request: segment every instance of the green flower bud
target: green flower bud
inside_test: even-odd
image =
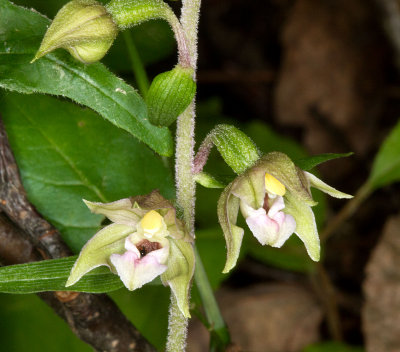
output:
[[[196,91],[196,84],[193,79],[193,69],[187,68],[177,65],[173,70],[166,72],[160,74],[154,78],[147,95],[146,100],[149,112],[149,119],[152,124],[160,126],[168,126],[174,122],[181,113],[186,109],[193,99]]]
[[[63,48],[69,51],[78,60],[85,63],[92,63],[101,59],[106,53],[111,46],[118,32],[118,27],[113,21],[111,16],[107,11],[105,7],[93,0],[75,0],[68,3],[59,11],[46,33],[39,49],[32,62],[58,48]]]

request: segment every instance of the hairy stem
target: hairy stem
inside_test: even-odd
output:
[[[194,100],[180,117],[177,120],[176,145],[176,172],[177,202],[178,206],[182,209],[184,220],[191,234],[194,236],[194,216],[195,194],[195,181],[192,172],[194,153],[194,135],[195,113],[195,104]],[[181,19],[184,34],[186,37],[190,59],[190,65],[196,72],[197,56],[197,33],[200,5],[200,0],[183,0]],[[179,310],[176,300],[172,296],[171,301],[169,324],[169,332],[167,346],[167,352],[181,352],[185,351],[186,343],[186,336],[188,321]]]
[[[169,312],[169,319],[168,326],[169,324],[168,334],[168,338],[166,347],[166,351],[180,352],[184,352],[186,348],[187,326],[188,320],[184,317],[179,308],[175,296],[171,293],[171,302]]]

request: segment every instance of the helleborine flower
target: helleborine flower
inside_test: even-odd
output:
[[[234,267],[238,258],[242,241],[244,230],[236,225],[239,208],[249,228],[258,241],[263,245],[269,245],[275,247],[281,247],[294,232],[302,240],[311,259],[317,262],[320,258],[320,244],[314,215],[310,207],[317,204],[312,198],[309,186],[317,188],[330,195],[337,198],[351,198],[352,196],[341,192],[331,187],[313,175],[298,168],[284,153],[273,152],[263,156],[250,168],[240,175],[230,184],[225,188],[218,202],[218,216],[227,244],[227,260],[224,270],[224,274]]]
[[[194,255],[192,245],[192,240],[184,225],[176,216],[174,207],[156,191],[146,195],[123,199],[110,203],[99,203],[84,201],[92,212],[106,216],[112,223],[95,234],[82,249],[79,256],[72,269],[66,284],[67,288],[80,280],[83,275],[95,268],[104,265],[109,267],[111,271],[119,276],[127,289],[134,290],[160,276],[164,285],[169,285],[176,297],[180,309],[185,316],[189,316],[188,299],[189,285],[194,271]]]

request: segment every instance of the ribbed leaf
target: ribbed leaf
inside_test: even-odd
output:
[[[170,156],[172,152],[172,140],[169,130],[151,125],[148,120],[146,105],[143,100],[133,88],[111,73],[100,63],[85,65],[76,61],[65,51],[59,50],[44,57],[31,64],[30,63],[38,48],[49,23],[48,19],[35,12],[16,6],[5,0],[0,0],[0,87],[24,93],[41,93],[64,96],[91,108],[113,124],[127,131],[162,155]]]
[[[0,268],[0,292],[24,294],[47,291],[69,291],[99,293],[109,292],[121,288],[123,285],[118,276],[111,273],[108,268],[102,267],[93,270],[84,276],[79,282],[72,286],[66,288],[65,284],[71,269],[77,257],[73,257],[35,262],[3,267]]]

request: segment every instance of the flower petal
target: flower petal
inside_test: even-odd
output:
[[[102,265],[109,266],[109,258],[112,253],[122,252],[124,249],[125,238],[135,230],[133,227],[121,224],[111,224],[98,232],[88,241],[82,249],[79,256],[71,270],[71,272],[66,284],[66,287],[70,286],[77,282],[85,274],[95,268]]]
[[[255,210],[246,218],[246,222],[250,229],[253,234],[256,238],[262,245],[274,243],[277,239],[279,231],[279,224],[268,216],[263,208]]]
[[[223,273],[227,273],[235,266],[239,256],[244,230],[236,225],[236,222],[239,209],[240,199],[232,194],[231,190],[233,183],[229,184],[220,195],[217,208],[219,221],[225,238],[227,249],[227,258]]]
[[[288,214],[284,214],[284,219],[281,225],[280,226],[278,235],[276,240],[275,243],[271,244],[271,246],[279,248],[283,245],[290,236],[294,233],[296,229],[296,225],[297,225],[295,220],[292,216]]]
[[[188,318],[190,317],[189,306],[189,293],[191,281],[194,273],[195,260],[194,251],[192,243],[181,240],[176,240],[170,237],[170,252],[167,264],[169,268],[161,275],[161,279],[164,285],[169,285],[176,299],[178,307],[184,316]]]
[[[110,203],[92,202],[85,200],[83,200],[88,207],[92,213],[100,214],[105,216],[115,223],[128,225],[135,226],[146,212],[138,208],[134,208],[130,199],[126,198]]]
[[[339,191],[332,187],[328,185],[314,175],[308,172],[304,172],[305,175],[309,182],[311,186],[320,190],[328,194],[333,197],[338,198],[345,198],[350,199],[348,198],[353,198],[353,196]]]
[[[130,251],[126,251],[123,255],[116,254],[112,254],[109,259],[116,269],[117,273],[128,290],[134,290],[141,287],[163,273],[167,268],[167,266],[159,263],[157,256],[149,254],[156,252],[156,251],[150,253],[142,258],[138,257],[137,253]]]
[[[275,215],[283,209],[285,208],[285,204],[282,196],[278,196],[276,197],[267,201],[272,203],[268,212],[268,216],[272,218],[274,218]]]
[[[317,229],[313,212],[310,206],[295,197],[288,191],[285,196],[285,212],[293,217],[296,223],[296,228],[295,232],[305,245],[307,251],[312,260],[319,261],[320,257],[320,243]]]

